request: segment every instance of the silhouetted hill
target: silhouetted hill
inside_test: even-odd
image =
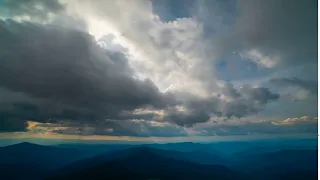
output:
[[[224,142],[210,143],[206,145],[208,146],[219,152],[222,152],[226,154],[233,155],[234,153],[241,152],[256,153],[260,153],[275,152],[284,149],[300,150],[309,149],[317,150],[318,144],[318,140],[317,138],[314,138],[310,139],[267,139],[263,140],[247,141],[234,141]]]
[[[105,179],[105,177],[109,177],[112,179],[148,179],[152,178],[165,179],[190,179],[194,180],[209,179],[248,179],[248,177],[244,174],[230,169],[224,166],[205,165],[188,162],[186,161],[178,160],[166,157],[160,155],[159,150],[153,148],[143,147],[138,147],[125,150],[114,154],[109,160],[105,159],[102,160],[97,158],[90,159],[80,162],[81,165],[73,164],[76,168],[69,166],[65,168],[74,169],[74,171],[59,171],[61,172],[65,172],[58,176],[53,177],[50,179]],[[122,174],[132,174],[132,176],[127,177],[123,177]],[[96,165],[89,166],[87,165],[91,163]],[[166,153],[162,149],[161,154]],[[102,176],[97,176],[98,174]]]
[[[185,142],[180,142],[182,143],[177,143],[159,144],[152,144],[146,145],[146,146],[158,149],[168,150],[172,150],[182,152],[202,152],[209,153],[221,156],[221,157],[226,155],[222,152],[224,151],[217,151],[215,148],[215,143],[209,143],[205,144],[201,143]]]
[[[235,158],[240,157],[244,158],[248,156],[260,155],[263,154],[268,153],[272,153],[284,150],[316,150],[318,149],[317,145],[302,146],[296,145],[291,145],[273,146],[260,145],[252,147],[251,147],[247,149],[243,150],[233,153],[233,157]]]
[[[0,148],[0,164],[9,164],[22,163],[26,163],[30,162],[38,164],[43,164],[47,165],[49,163],[53,165],[64,164],[86,157],[81,151],[75,149],[65,148],[60,148],[35,144],[25,142]]]
[[[162,154],[166,156],[177,159],[186,160],[193,162],[204,164],[219,165],[228,165],[229,161],[227,160],[226,155],[219,151],[215,151],[213,144],[206,144],[187,142],[183,142],[181,143],[155,144],[134,145],[122,144],[64,144],[56,145],[56,147],[63,147],[74,148],[85,151],[94,155],[111,153],[116,151],[123,150],[130,148],[136,148],[142,146],[158,149],[161,154],[161,150],[168,150],[172,153]]]
[[[90,168],[94,166],[96,166],[105,162],[130,156],[131,155],[136,152],[139,152],[146,149],[149,151],[151,151],[155,154],[160,156],[177,160],[181,160],[195,163],[199,164],[216,165],[225,165],[229,163],[229,160],[219,156],[205,152],[182,152],[170,150],[166,150],[153,148],[146,146],[136,146],[138,147],[133,147],[113,152],[110,153],[110,152],[98,155],[91,158],[80,160],[76,162],[75,162],[67,168],[64,168],[60,171],[75,171],[81,169]]]
[[[84,144],[74,143],[72,144],[62,144],[54,145],[54,147],[67,148],[77,149],[83,151],[93,155],[97,155],[105,153],[114,152],[116,151],[126,149],[134,146],[136,145],[124,144]]]
[[[246,156],[238,157],[237,164],[233,167],[240,171],[249,173],[261,179],[308,179],[317,179],[318,151],[316,150],[280,150],[280,151],[257,154],[250,155],[246,154]]]
[[[0,164],[0,179],[9,180],[40,180],[47,176],[49,172],[51,172],[52,169],[47,167],[48,166],[34,163],[17,163],[15,164]]]
[[[160,144],[154,143],[145,144],[142,146],[147,146],[153,148],[166,150],[170,150],[182,152],[203,152],[212,154],[221,157],[226,158],[238,152],[260,153],[273,152],[278,151],[282,149],[291,149],[295,150],[302,149],[313,149],[317,150],[317,139],[271,139],[273,140],[245,141],[232,141],[224,142],[202,143],[187,142],[171,143]],[[72,143],[74,144],[64,144],[54,145],[57,147],[72,148],[86,151],[96,155],[126,149],[132,147],[138,147],[142,145],[140,144],[88,144]]]
[[[175,150],[166,150],[158,149],[154,148],[153,151],[154,153],[162,156],[178,160],[182,160],[196,163],[200,164],[215,165],[229,165],[229,160],[220,155],[216,154],[213,154],[216,152],[212,152],[210,153],[206,151],[197,150],[191,151],[183,151],[183,152]]]
[[[26,179],[34,179],[39,178],[43,175],[53,170],[66,165],[83,158],[88,157],[87,155],[75,149],[59,148],[55,147],[45,146],[25,142],[0,148],[0,173],[2,178],[7,177],[6,179],[25,179],[25,177],[29,177]]]
[[[20,143],[4,147],[0,147],[0,179],[17,180],[24,179],[39,180],[49,176],[53,179],[99,179],[101,177],[108,177],[108,179],[197,179],[248,179],[273,180],[300,179],[311,180],[317,178],[317,164],[318,152],[313,141],[271,141],[267,142],[261,141],[256,142],[236,142],[214,143],[200,144],[202,143],[180,143],[136,145],[120,144],[69,144],[50,146],[46,146],[29,143]],[[219,152],[226,152],[226,155]]]

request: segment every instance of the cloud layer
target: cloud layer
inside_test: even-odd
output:
[[[79,0],[45,2],[34,0],[25,2],[6,0],[0,6],[0,60],[0,132],[26,131],[40,133],[45,132],[63,134],[127,136],[189,136],[191,131],[208,132],[208,128],[199,125],[209,123],[218,118],[230,122],[238,122],[242,119],[258,117],[268,119],[277,112],[274,108],[280,103],[290,106],[291,100],[308,103],[312,106],[317,106],[309,97],[317,94],[317,81],[305,77],[313,77],[311,68],[317,65],[316,34],[316,9],[312,1],[294,2],[289,0],[253,1],[194,1],[192,8],[185,7],[185,1],[177,1],[172,4],[166,1],[158,2],[144,0],[131,2],[123,1],[99,1]],[[270,124],[250,125],[241,126],[242,135],[250,131],[265,133],[273,131],[266,129]],[[302,79],[294,68],[299,68],[307,75]],[[238,129],[232,129],[219,134],[237,134]],[[302,111],[300,116],[311,116],[310,111]],[[280,124],[285,115],[278,114]],[[293,128],[292,132],[299,132],[300,128]],[[276,121],[271,128],[282,128],[276,126]],[[213,130],[207,134],[215,135]],[[295,87],[288,90],[288,86]],[[184,10],[176,12],[179,8]]]

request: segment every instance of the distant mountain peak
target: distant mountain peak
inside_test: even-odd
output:
[[[41,145],[28,142],[20,142],[22,143],[13,144],[5,147],[21,146],[43,146]]]
[[[41,145],[28,142],[22,142],[20,143],[11,145],[3,147],[3,148],[8,149],[41,149],[39,148],[43,149],[45,148],[48,149],[52,149],[52,147],[45,146]]]
[[[22,142],[17,144],[15,145],[38,145],[38,144],[27,142]]]

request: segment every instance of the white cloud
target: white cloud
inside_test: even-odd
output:
[[[26,128],[28,132],[34,133],[38,133],[45,134],[51,133],[55,131],[63,130],[67,130],[70,128],[68,127],[64,127],[63,125],[59,124],[46,123],[42,123],[31,121],[27,121],[27,128]]]
[[[263,67],[268,68],[272,68],[276,66],[279,63],[280,59],[279,57],[275,56],[269,56],[262,54],[259,50],[255,49],[252,49],[240,55],[242,58],[248,59],[254,62]]]
[[[285,119],[281,121],[274,122],[270,122],[274,125],[293,125],[299,123],[318,123],[317,118],[312,118],[308,116],[301,116],[303,117],[289,118]]]
[[[162,22],[157,15],[153,14],[151,5],[149,1],[133,1],[129,3],[126,1],[81,1],[72,0],[67,2],[67,11],[73,16],[81,16],[86,22],[88,26],[88,31],[98,40],[111,34],[115,37],[113,42],[119,44],[126,49],[132,66],[136,71],[138,77],[151,79],[158,87],[161,91],[182,92],[187,92],[201,96],[205,96],[209,94],[205,80],[210,79],[210,84],[215,81],[212,72],[212,67],[206,65],[208,58],[204,51],[206,45],[203,40],[203,32],[202,25],[192,18],[183,18],[168,22]]]

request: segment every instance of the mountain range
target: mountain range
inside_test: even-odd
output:
[[[0,172],[2,179],[22,180],[59,179],[159,179],[187,179],[194,180],[219,179],[223,180],[234,179],[260,179],[264,180],[301,179],[317,179],[317,164],[318,152],[315,146],[293,146],[283,145],[261,147],[261,144],[250,144],[243,143],[241,148],[234,152],[226,150],[224,152],[221,145],[212,143],[207,144],[193,143],[148,144],[142,145],[115,145],[109,144],[105,145],[69,144],[45,146],[36,144],[26,143],[20,143],[0,148]],[[223,144],[223,146],[231,146],[231,141],[230,144]]]

